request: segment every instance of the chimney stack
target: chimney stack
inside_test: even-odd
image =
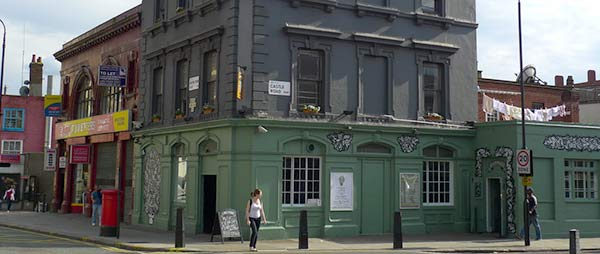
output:
[[[30,75],[29,79],[30,83],[30,96],[42,96],[42,90],[43,68],[43,64],[41,60],[41,57],[38,57],[36,62],[36,57],[35,53],[32,57],[32,61],[29,66],[30,70]]]
[[[596,74],[594,70],[588,70],[587,74],[588,80],[587,82],[591,84],[595,82],[596,80]]]
[[[564,82],[564,77],[561,75],[556,75],[555,78],[555,86],[557,87],[561,87],[565,85]]]
[[[53,85],[53,75],[48,75],[47,78],[47,88],[46,95],[52,95]]]
[[[567,78],[567,80],[566,85],[568,86],[572,86],[574,85],[574,81],[572,76],[570,74]]]

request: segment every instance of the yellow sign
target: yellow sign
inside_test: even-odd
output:
[[[50,117],[60,117],[61,115],[62,109],[61,102],[62,98],[61,95],[46,95],[44,98],[44,104],[45,116]]]
[[[523,186],[532,186],[533,182],[533,180],[532,176],[526,176],[522,177],[522,182]]]
[[[130,122],[130,114],[129,110],[126,110],[118,112],[86,118],[65,122],[57,123],[55,127],[55,138],[58,139],[87,136],[98,134],[120,132],[129,130]]]

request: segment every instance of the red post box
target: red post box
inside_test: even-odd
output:
[[[102,206],[101,219],[100,236],[104,236],[115,237],[117,234],[117,196],[118,190],[102,190]]]

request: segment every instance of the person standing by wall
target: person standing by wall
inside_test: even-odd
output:
[[[538,221],[537,204],[538,204],[537,197],[533,194],[534,192],[532,188],[528,186],[527,191],[527,202],[529,217],[529,225],[528,225],[522,229],[521,233],[519,238],[523,237],[524,235],[525,230],[529,230],[530,225],[533,224],[535,229],[536,235],[536,240],[541,240],[541,229],[540,225]]]
[[[7,212],[10,212],[12,203],[15,199],[15,192],[14,187],[12,184],[9,189],[5,191],[3,198],[7,203]]]
[[[250,226],[252,231],[250,239],[250,250],[255,252],[259,250],[256,249],[256,244],[258,237],[258,233],[262,219],[262,223],[266,223],[266,218],[261,200],[262,195],[262,191],[259,189],[255,189],[251,194],[252,198],[248,202],[246,208],[246,223]]]
[[[96,222],[99,221],[101,224],[101,215],[102,201],[102,197],[101,188],[100,188],[96,185],[93,192],[92,193],[92,201],[93,205],[92,214],[92,226],[96,226]]]

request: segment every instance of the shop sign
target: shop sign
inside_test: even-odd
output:
[[[194,76],[189,78],[188,83],[189,84],[188,87],[189,91],[193,91],[199,89],[199,87],[200,81],[199,76]]]
[[[55,124],[55,135],[56,139],[62,139],[94,135],[99,134],[129,131],[130,124],[130,113],[128,109],[110,114],[107,114],[65,122]]]
[[[44,108],[45,116],[48,117],[60,117],[62,112],[62,107],[61,103],[62,99],[61,95],[46,95],[44,98]]]
[[[71,145],[69,155],[70,159],[69,163],[74,164],[89,164],[90,162],[90,145]]]
[[[44,166],[44,170],[47,171],[54,171],[56,166],[56,149],[47,149],[45,155]]]
[[[67,160],[65,156],[60,156],[59,159],[59,168],[66,168],[67,164]]]
[[[1,154],[0,157],[0,161],[6,163],[20,163],[20,154]]]
[[[119,66],[101,65],[99,66],[98,85],[101,86],[124,87],[126,86],[127,72],[126,68]]]
[[[353,211],[353,173],[332,172],[330,179],[330,211]]]

